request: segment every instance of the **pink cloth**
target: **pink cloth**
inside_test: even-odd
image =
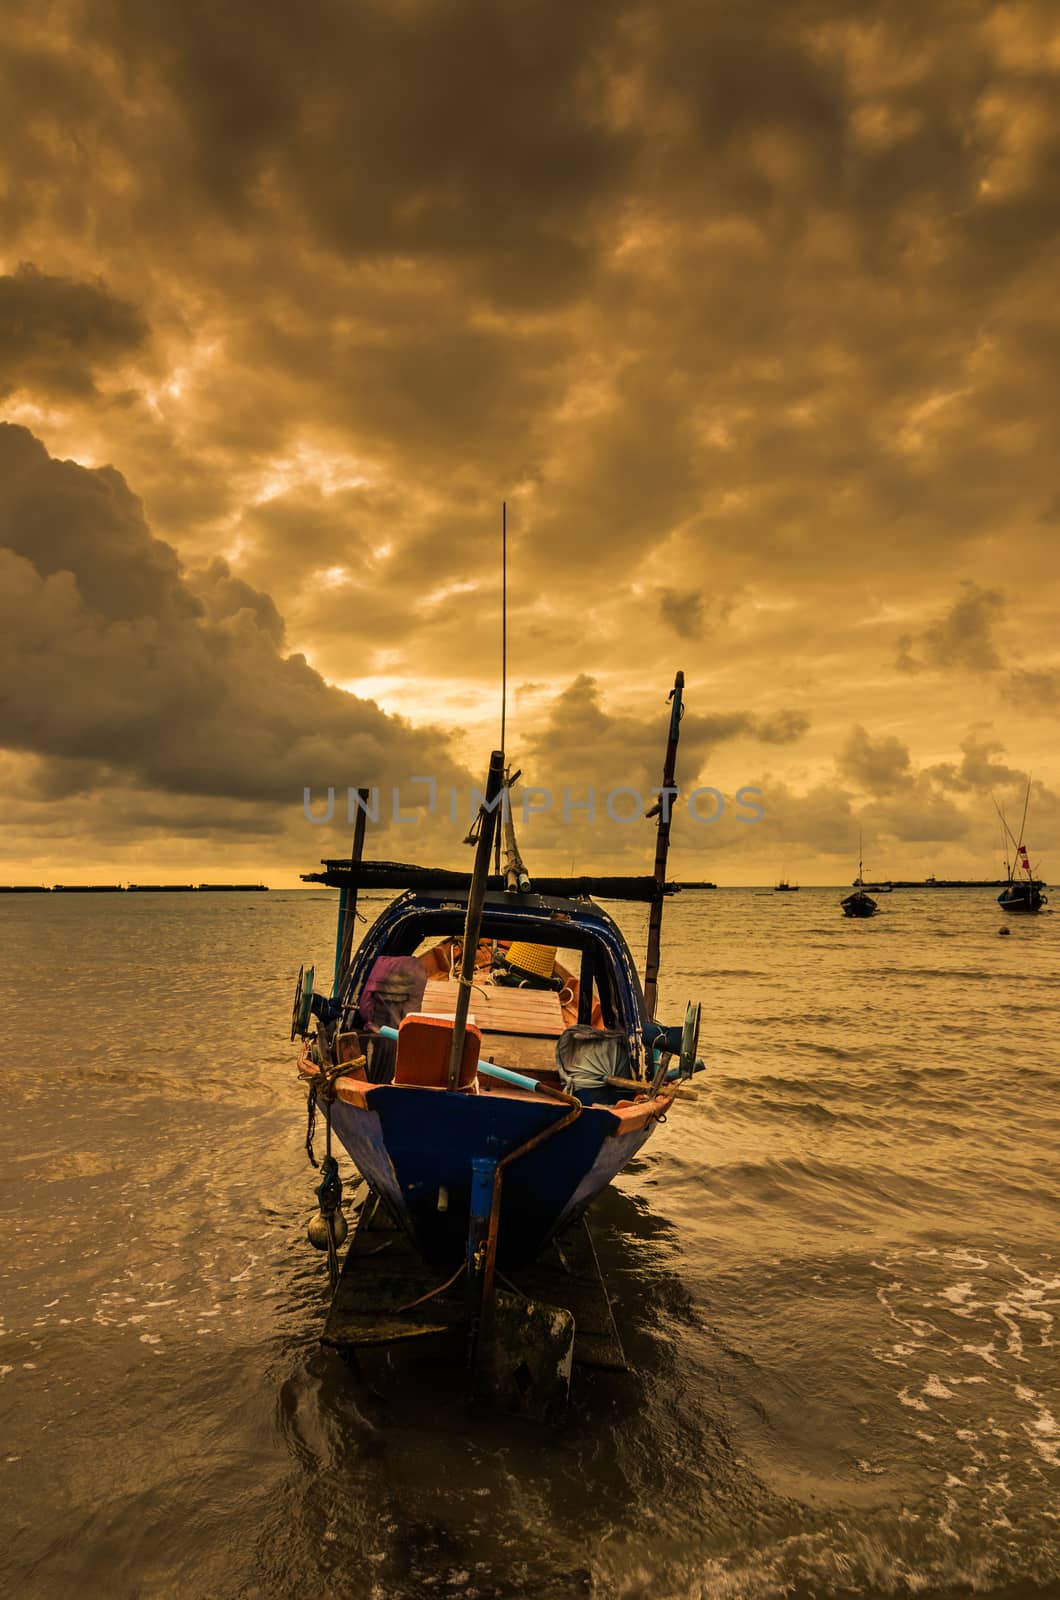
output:
[[[427,971],[415,956],[381,957],[374,963],[361,993],[359,1009],[364,1028],[375,1033],[383,1026],[397,1027],[401,1019],[421,1005],[427,981]]]

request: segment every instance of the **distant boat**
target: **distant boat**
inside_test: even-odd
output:
[[[199,891],[253,892],[267,892],[269,886],[259,883],[201,883],[196,886]]]
[[[135,893],[139,892],[152,893],[197,892],[195,884],[139,884],[129,883],[127,892]]]
[[[845,916],[855,918],[867,918],[876,914],[878,907],[864,887],[862,851],[862,840],[859,834],[859,860],[858,875],[855,882],[855,891],[841,900],[840,904]]]
[[[1043,892],[1045,881],[1034,875],[1023,840],[1030,792],[1030,780],[1028,783],[1018,840],[1013,836],[1003,812],[995,800],[994,804],[1002,824],[1002,836],[1007,882],[996,900],[1005,911],[1035,913],[1048,903],[1048,898]],[[1010,861],[1007,847],[1010,840],[1014,848],[1015,859]]]
[[[1042,891],[1044,884],[1042,880],[1031,880],[1027,882],[1016,879],[1006,886],[998,897],[998,904],[1007,911],[1017,911],[1036,912],[1044,905],[1048,904],[1048,898]]]
[[[856,889],[862,889],[871,894],[893,893],[894,884],[892,880],[870,883],[865,883],[859,869],[859,874],[852,882],[852,887]]]
[[[785,876],[775,886],[774,892],[796,892],[800,889],[798,884],[791,884]]]
[[[76,893],[124,892],[124,886],[120,884],[61,885],[53,885],[53,892]]]

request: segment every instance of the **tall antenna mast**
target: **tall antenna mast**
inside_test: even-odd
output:
[[[500,752],[505,758],[506,718],[507,642],[507,546],[506,501],[502,501],[502,692],[500,741]],[[502,834],[503,829],[498,827],[495,836],[494,871],[500,874]],[[510,803],[510,797],[506,795],[502,803],[506,810]]]
[[[1018,841],[1008,825],[1004,811],[997,803],[996,798],[992,797],[994,805],[1003,827],[1003,837],[1006,865],[1006,870],[1011,878],[1011,870],[1009,865],[1008,846],[1006,840],[1011,842],[1017,853],[1022,840],[1022,834],[1026,816],[1026,803],[1024,810],[1024,818],[1021,827],[1020,839]]]
[[[1029,797],[1032,779],[1028,778],[1028,782],[1020,828],[1019,838],[1017,842],[1017,848],[1023,844],[1026,819],[1029,802]]]
[[[502,696],[500,750],[505,753],[506,713],[507,643],[507,549],[506,500],[502,504]]]

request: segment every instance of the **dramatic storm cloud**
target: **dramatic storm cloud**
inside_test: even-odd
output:
[[[0,277],[0,397],[22,386],[59,397],[95,395],[94,368],[116,363],[144,343],[148,329],[134,307],[111,296],[102,285],[52,278],[23,263],[13,275]]]
[[[326,683],[301,655],[284,653],[284,625],[272,600],[233,576],[223,559],[185,579],[173,549],[151,536],[138,502],[114,469],[89,471],[71,462],[58,462],[24,429],[0,424],[0,735],[9,750],[40,757],[51,796],[115,784],[176,796],[251,803],[267,810],[294,807],[306,788],[366,783],[394,786],[415,770],[454,783],[463,779],[443,733],[411,726]]]
[[[1034,782],[1031,817],[1044,847],[1056,822],[1058,411],[1060,224],[1060,30],[1052,0],[866,8],[844,0],[493,4],[159,0],[14,0],[0,40],[0,404],[7,419],[0,486],[8,878],[46,875],[72,829],[88,872],[124,844],[160,873],[173,848],[205,868],[230,850],[236,819],[265,876],[282,877],[346,835],[300,823],[301,788],[426,775],[465,786],[482,770],[499,725],[500,506],[509,503],[509,745],[529,784],[658,783],[674,669],[688,679],[681,774],[726,794],[761,785],[763,821],[731,835],[742,878],[832,878],[870,825],[878,871],[993,871],[994,825],[987,784]],[[627,862],[643,833],[614,825],[577,848]],[[721,850],[725,825],[674,830],[689,862]],[[564,852],[558,823],[540,820],[541,848]]]

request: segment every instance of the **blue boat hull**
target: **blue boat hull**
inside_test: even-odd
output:
[[[567,1114],[566,1106],[542,1099],[517,1098],[497,1093],[468,1095],[403,1085],[374,1086],[363,1107],[338,1099],[332,1107],[333,1129],[362,1175],[381,1196],[408,1232],[420,1253],[439,1268],[455,1267],[465,1256],[469,1220],[472,1161],[476,1156],[497,1160]],[[499,1266],[514,1267],[533,1260],[556,1233],[575,1220],[645,1143],[655,1123],[625,1128],[623,1118],[610,1109],[588,1106],[573,1123],[510,1164],[504,1171],[498,1249]]]

